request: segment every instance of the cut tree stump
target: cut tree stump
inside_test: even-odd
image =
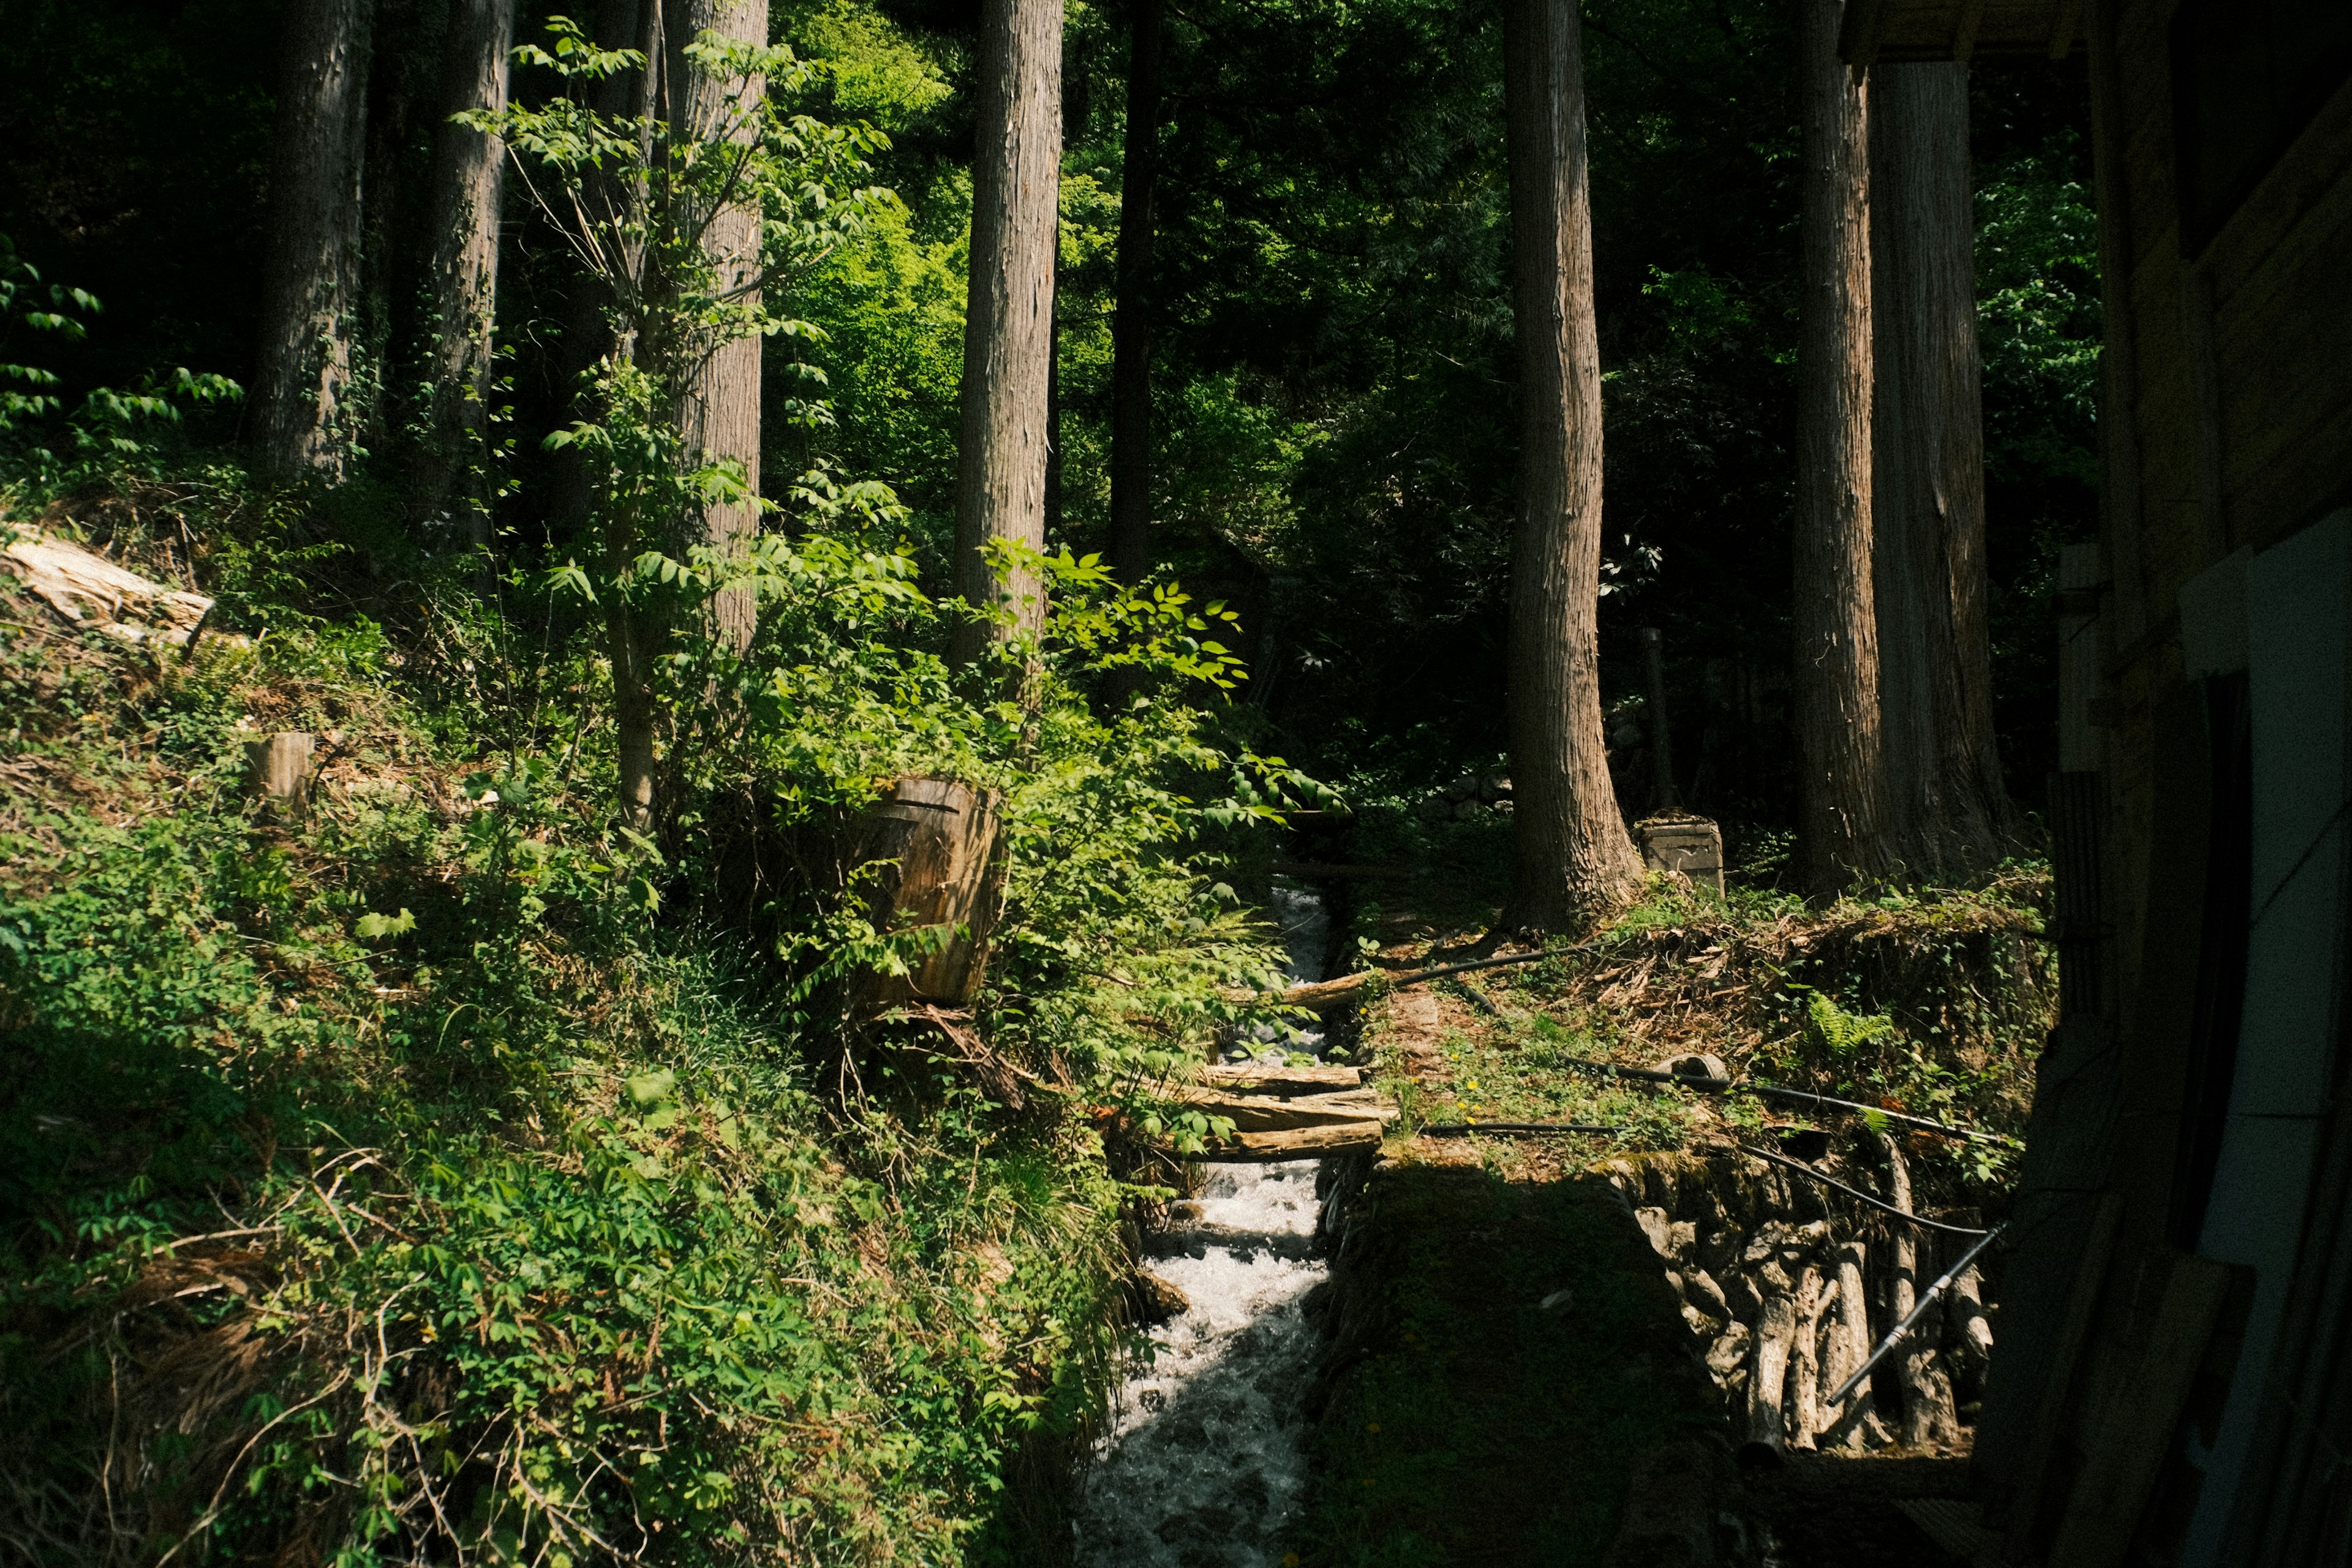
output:
[[[911,777],[896,780],[860,817],[854,839],[854,864],[884,863],[873,896],[872,917],[877,928],[895,932],[927,931],[935,945],[904,975],[871,974],[856,997],[859,1012],[869,1015],[915,1001],[961,1005],[970,1001],[983,979],[989,939],[1002,905],[1004,879],[1000,793],[941,778]]]
[[[245,742],[248,772],[248,791],[268,807],[297,817],[306,813],[315,747],[314,736],[305,732],[281,732]]]
[[[1719,826],[1711,820],[1680,814],[1665,814],[1635,824],[1635,834],[1645,863],[1650,869],[1680,874],[1719,893],[1725,890],[1722,844]]]

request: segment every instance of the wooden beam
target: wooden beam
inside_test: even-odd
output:
[[[1849,0],[1841,25],[1838,44],[1839,55],[1852,67],[1860,70],[1876,62],[1885,30],[1885,0]]]
[[[1335,1126],[1307,1128],[1286,1131],[1244,1132],[1230,1142],[1202,1152],[1178,1156],[1190,1163],[1267,1163],[1314,1158],[1349,1152],[1378,1151],[1382,1132],[1381,1123],[1363,1120]]]
[[[2071,50],[2074,35],[2079,24],[2083,0],[2061,0],[2053,26],[2048,58],[2053,60],[2063,60]]]
[[[1965,0],[1954,33],[1951,46],[1953,61],[1965,65],[1970,60],[1984,12],[1986,0]]]
[[[1229,1119],[1243,1132],[1272,1132],[1349,1125],[1361,1122],[1382,1123],[1399,1114],[1393,1107],[1383,1104],[1372,1091],[1280,1098],[1272,1096],[1220,1094],[1210,1090],[1190,1090],[1183,1095],[1183,1102],[1192,1110]]]
[[[1207,1086],[1232,1093],[1284,1095],[1324,1093],[1360,1088],[1365,1077],[1364,1068],[1335,1065],[1292,1066],[1254,1062],[1234,1065],[1212,1064],[1202,1068],[1201,1080]]]
[[[2005,1560],[2019,1563],[2032,1559],[2043,1491],[2073,1390],[2075,1366],[2089,1331],[2106,1279],[2122,1208],[2121,1195],[2110,1191],[2100,1200],[2043,1388],[2027,1456],[2007,1524]]]
[[[2070,1491],[2067,1509],[2047,1561],[2048,1568],[2116,1568],[2123,1561],[2179,1423],[2231,1288],[2232,1267],[2185,1253],[2174,1252],[2143,1265],[2167,1270],[2145,1327],[2146,1340],[2110,1362],[2101,1385],[2086,1391],[2084,1463]],[[2115,1323],[2120,1336],[2138,1341],[2139,1322]],[[2134,1300],[2135,1310],[2150,1306],[2144,1299]]]

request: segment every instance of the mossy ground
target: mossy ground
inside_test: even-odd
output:
[[[1434,1568],[1442,1563],[1598,1563],[1613,1535],[1631,1461],[1644,1450],[1723,1424],[1685,1349],[1688,1334],[1630,1215],[1598,1180],[1514,1181],[1477,1168],[1407,1166],[1377,1173],[1367,1194],[1370,1212],[1347,1267],[1359,1288],[1377,1292],[1358,1363],[1341,1374],[1318,1433],[1318,1483],[1298,1540],[1301,1563],[1340,1568]]]

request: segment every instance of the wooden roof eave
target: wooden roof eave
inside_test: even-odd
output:
[[[1853,66],[1955,60],[1964,63],[1976,57],[2045,55],[2054,60],[2068,55],[2079,32],[2086,0],[1848,0],[1838,45],[1842,58]]]

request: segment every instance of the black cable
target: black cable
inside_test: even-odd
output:
[[[1779,1100],[1797,1101],[1879,1117],[1911,1128],[1976,1142],[1995,1143],[2014,1149],[2020,1146],[2014,1139],[1803,1090],[1766,1083],[1739,1084],[1731,1079],[1633,1068],[1572,1058],[1564,1059],[1571,1067],[1637,1081],[1680,1084],[1697,1090],[1720,1093],[1739,1092]]]
[[[1943,1123],[1885,1109],[1770,1084],[1738,1085],[1741,1091],[1772,1099],[1807,1102],[1857,1112],[1866,1117],[1876,1116],[1907,1127],[1974,1142],[1992,1143],[2014,1150],[2023,1146],[2011,1137]]]
[[[2007,1228],[2006,1223],[1987,1233],[1920,1296],[1912,1310],[1886,1334],[1871,1354],[1826,1400],[1832,1405],[1842,1405],[1853,1391],[1930,1310],[1937,1300]]]
[[[1790,1169],[1844,1193],[1868,1205],[1916,1226],[1968,1237],[1985,1237],[1991,1233],[1982,1229],[1959,1226],[1924,1218],[1842,1182],[1809,1165],[1769,1152],[1735,1144],[1743,1153]]]

